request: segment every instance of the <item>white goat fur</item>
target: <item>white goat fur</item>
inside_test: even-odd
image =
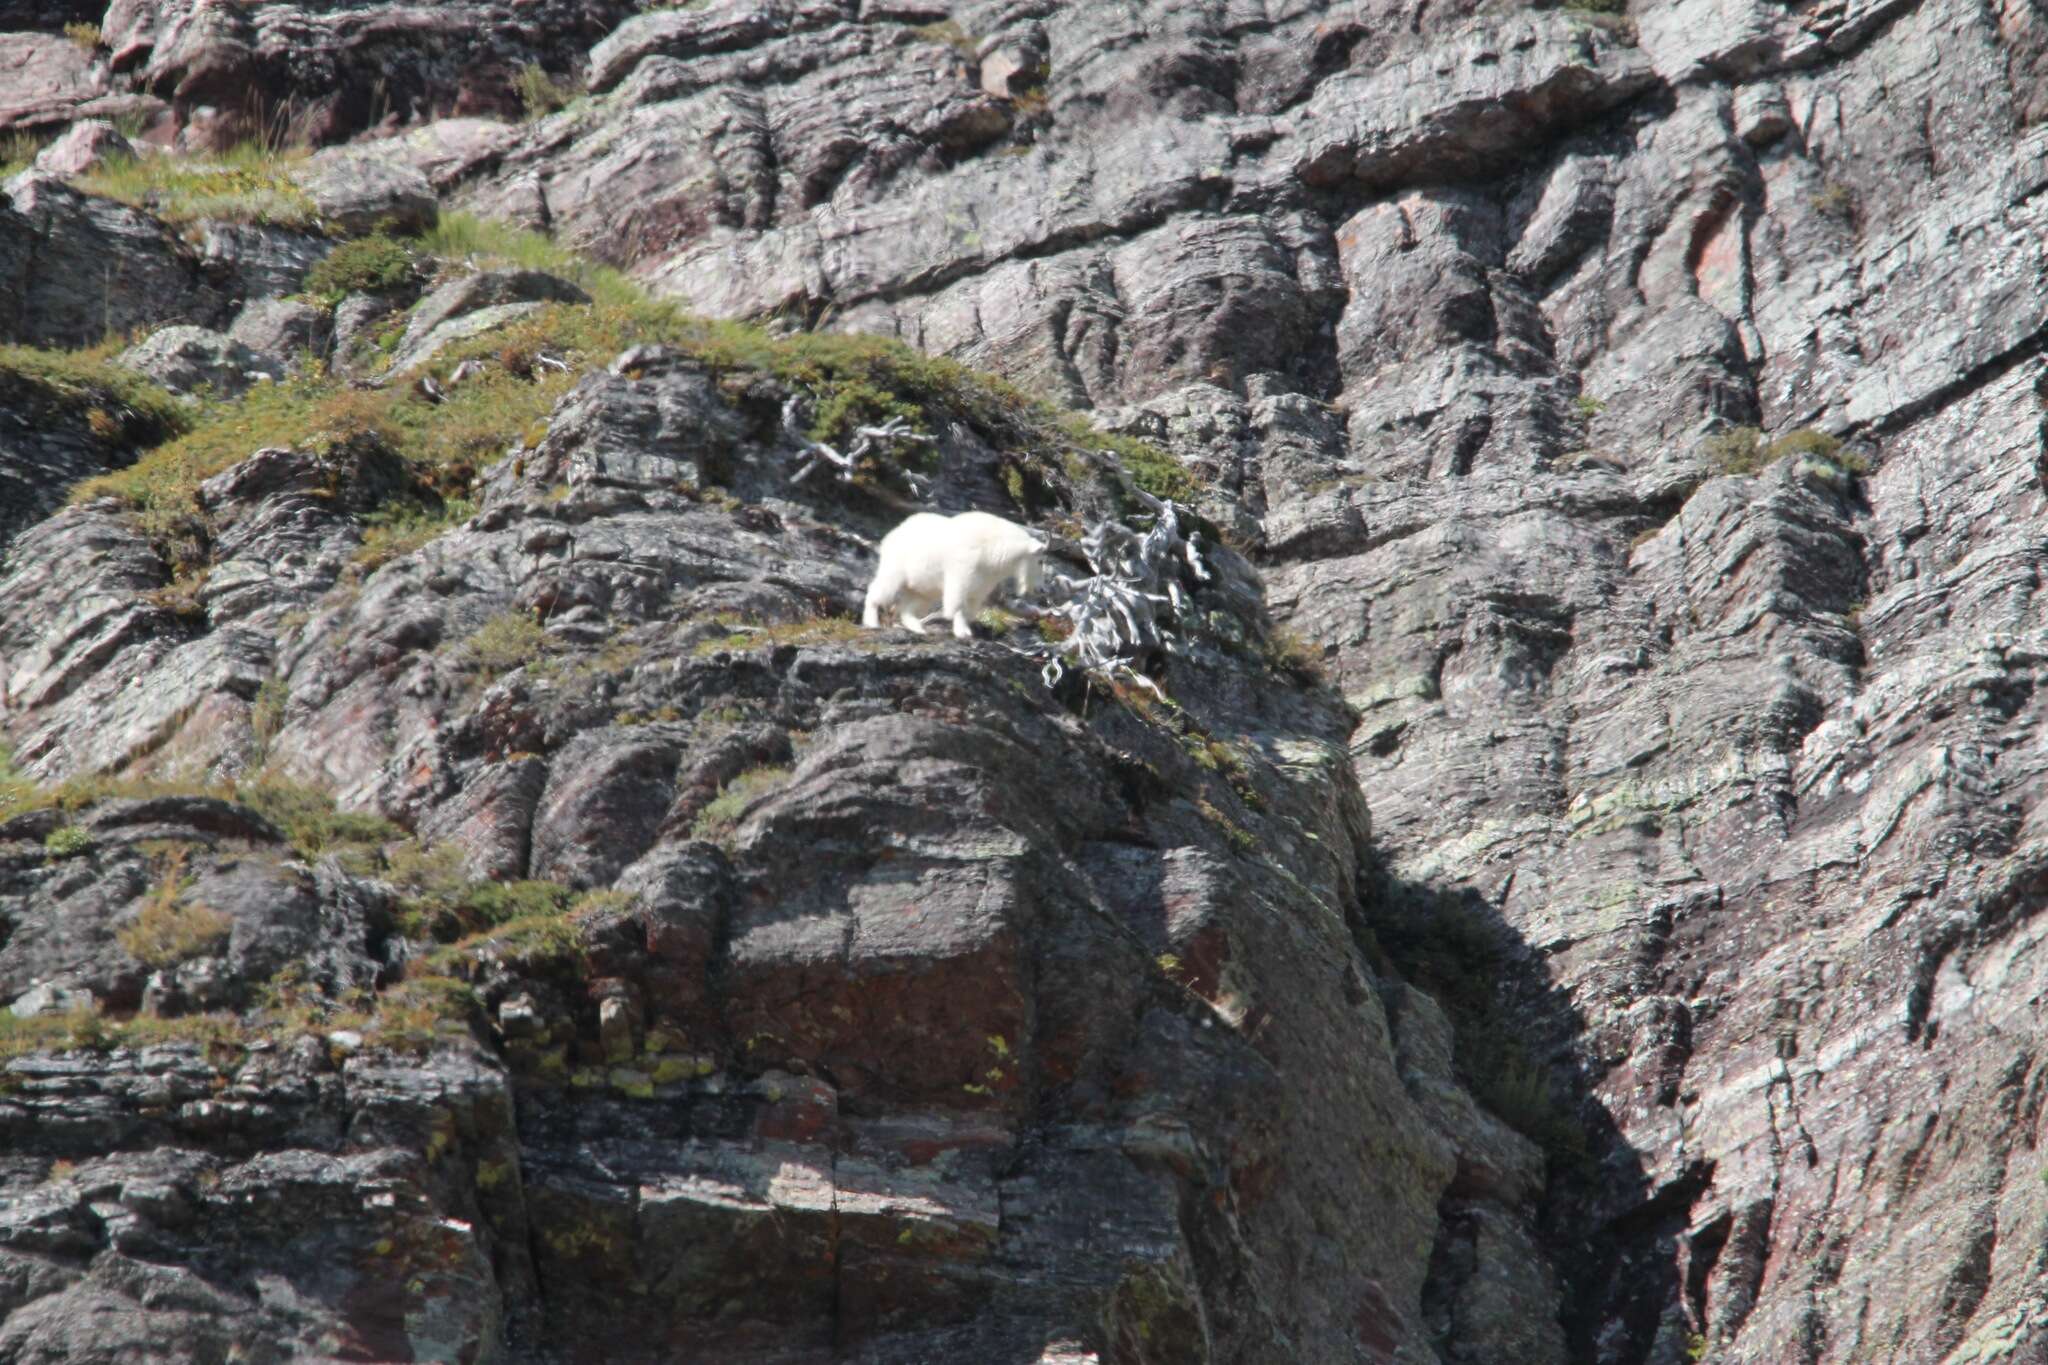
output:
[[[956,637],[972,639],[970,620],[982,611],[989,598],[1005,579],[1013,579],[1019,594],[1033,592],[1039,585],[1047,542],[1020,525],[984,512],[968,512],[949,517],[930,513],[912,514],[884,537],[879,546],[879,566],[866,595],[863,625],[878,628],[882,609],[893,609],[903,627],[921,633],[934,608],[950,619]]]

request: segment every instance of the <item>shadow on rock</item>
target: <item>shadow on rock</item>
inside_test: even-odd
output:
[[[1711,1175],[1705,1167],[1654,1193],[1645,1165],[1592,1091],[1601,1063],[1581,1012],[1550,980],[1543,959],[1476,890],[1403,881],[1376,853],[1361,897],[1360,947],[1378,972],[1408,983],[1385,988],[1405,1081],[1413,1089],[1432,1080],[1431,1026],[1449,1034],[1448,1075],[1482,1110],[1471,1130],[1482,1135],[1493,1118],[1542,1151],[1542,1189],[1532,1201],[1520,1205],[1460,1135],[1459,1171],[1443,1194],[1423,1305],[1446,1361],[1500,1360],[1498,1314],[1543,1311],[1540,1304],[1505,1302],[1487,1271],[1518,1250],[1538,1256],[1556,1276],[1556,1323],[1563,1340],[1543,1343],[1575,1363],[1685,1360],[1689,1332],[1667,1309],[1679,1301],[1677,1249],[1685,1231],[1692,1197]],[[1519,1228],[1512,1221],[1517,1214],[1534,1218]]]

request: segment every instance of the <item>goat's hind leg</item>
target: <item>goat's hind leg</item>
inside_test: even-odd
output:
[[[935,605],[931,598],[906,591],[898,599],[897,609],[898,621],[906,629],[919,634],[927,633],[926,621]]]

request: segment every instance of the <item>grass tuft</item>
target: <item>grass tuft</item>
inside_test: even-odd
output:
[[[1784,458],[1791,457],[1823,461],[1850,474],[1868,473],[1869,463],[1859,455],[1842,453],[1842,439],[1815,428],[1801,428],[1775,440],[1767,441],[1758,427],[1740,426],[1708,438],[1702,445],[1703,453],[1711,465],[1721,473],[1731,475],[1753,474]]]
[[[460,651],[463,660],[487,677],[497,677],[540,658],[550,645],[545,629],[529,615],[516,611],[505,611],[489,619],[464,641]]]
[[[521,67],[515,79],[515,88],[529,120],[538,120],[565,108],[586,92],[584,82],[576,75],[552,76],[539,62],[529,62]]]
[[[77,856],[89,852],[94,846],[95,841],[90,831],[80,826],[66,825],[52,831],[44,840],[45,853],[49,859],[56,860]]]
[[[355,850],[365,850],[402,837],[402,831],[380,816],[366,813],[341,811],[331,796],[315,788],[267,776],[236,789],[235,798],[278,826],[298,851],[308,859]]]
[[[62,420],[83,422],[99,440],[130,445],[152,445],[182,433],[192,425],[190,413],[167,389],[110,361],[124,347],[121,338],[82,350],[53,350],[17,345],[0,345],[0,405],[40,426]]]
[[[208,906],[181,900],[191,881],[184,871],[186,850],[181,846],[171,852],[161,879],[134,921],[117,932],[117,940],[126,952],[149,967],[162,968],[211,953],[230,936],[233,920]]]
[[[142,208],[174,226],[212,220],[317,230],[320,218],[312,200],[289,172],[307,154],[248,142],[209,157],[186,157],[166,155],[112,157],[74,181],[80,190]]]
[[[792,776],[792,769],[780,766],[761,766],[740,773],[724,785],[717,796],[698,813],[692,827],[692,837],[720,842],[728,839],[749,807],[765,795],[787,784]]]
[[[454,497],[433,508],[411,499],[389,504],[366,517],[364,539],[353,560],[359,571],[366,574],[393,560],[414,552],[438,536],[468,520],[475,512],[475,503],[467,499]]]

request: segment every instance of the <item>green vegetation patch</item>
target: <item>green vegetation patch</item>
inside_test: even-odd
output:
[[[82,421],[99,439],[129,445],[152,445],[180,434],[191,426],[191,414],[166,389],[134,372],[110,363],[113,356],[125,347],[121,338],[91,348],[71,351],[51,350],[15,345],[0,345],[0,406],[40,426],[63,420]]]
[[[94,838],[89,830],[75,825],[66,825],[54,830],[44,839],[45,852],[50,859],[55,860],[78,856],[88,852],[94,847]]]
[[[540,658],[551,647],[545,629],[530,615],[517,611],[504,611],[490,618],[464,641],[460,650],[461,659],[485,677],[496,677],[514,670]]]
[[[879,337],[817,333],[777,336],[756,325],[691,318],[669,302],[653,300],[625,275],[585,260],[541,235],[451,212],[416,240],[378,233],[339,246],[308,276],[307,292],[330,299],[430,274],[438,261],[543,269],[573,280],[594,298],[591,304],[552,303],[441,353],[428,371],[443,382],[465,361],[484,361],[436,402],[409,385],[357,389],[314,366],[280,383],[259,385],[240,399],[187,408],[139,378],[112,373],[90,352],[62,360],[37,352],[15,368],[39,366],[82,412],[105,411],[107,421],[150,447],[133,466],[81,482],[72,498],[118,497],[135,509],[146,531],[166,545],[181,535],[203,545],[205,524],[195,497],[199,483],[269,445],[318,452],[348,441],[375,439],[412,466],[417,483],[439,500],[465,497],[478,471],[517,448],[539,442],[556,403],[586,375],[635,344],[660,343],[679,349],[718,373],[766,375],[809,396],[810,437],[845,448],[858,428],[898,419],[924,432],[938,413],[964,419],[1011,462],[1115,483],[1095,454],[1115,456],[1139,488],[1188,503],[1201,491],[1197,478],[1164,450],[1141,440],[1109,433],[991,376]],[[369,566],[414,548],[439,530],[440,515],[394,508],[364,548]],[[857,482],[891,479],[899,462],[927,468],[938,456],[931,446],[905,445],[869,456]],[[390,319],[394,340],[406,316]]]
[[[223,1014],[197,1014],[169,1018],[141,1015],[125,1020],[112,1020],[95,1009],[82,1009],[59,1015],[20,1018],[0,1009],[0,1062],[34,1053],[80,1050],[109,1050],[116,1047],[138,1048],[177,1042],[200,1044],[209,1050],[232,1049],[239,1052],[245,1041],[244,1027],[234,1016]]]
[[[921,41],[951,47],[971,61],[975,60],[978,48],[978,42],[954,20],[948,19],[913,27],[910,32]]]
[[[372,1046],[421,1056],[430,1050],[447,1025],[467,1023],[481,1009],[475,991],[468,983],[449,977],[423,973],[409,977],[378,996],[363,1033],[365,1042]]]
[[[594,261],[561,245],[544,234],[461,212],[443,211],[435,226],[418,237],[419,251],[440,259],[473,263],[481,267],[509,267],[542,271],[567,279],[584,289],[600,306],[625,307],[647,303],[648,297],[641,287],[622,272]]]
[[[304,293],[333,305],[349,294],[397,289],[416,280],[422,266],[415,246],[378,231],[337,245],[308,271],[303,286]]]
[[[843,617],[823,617],[783,624],[750,625],[734,613],[718,613],[709,619],[729,633],[698,643],[693,652],[699,658],[713,654],[779,647],[783,645],[817,645],[868,642],[871,638],[854,619]]]
[[[232,796],[281,828],[296,850],[309,859],[331,854],[368,850],[404,836],[402,831],[379,815],[340,811],[332,796],[316,788],[265,775],[236,789]]]
[[[1842,439],[1815,428],[1801,428],[1769,442],[1760,429],[1750,426],[1738,426],[1709,438],[1702,445],[1702,450],[1710,465],[1722,474],[1735,475],[1753,474],[1788,456],[1824,461],[1850,474],[1868,473],[1868,462],[1858,455],[1842,453]]]
[[[730,836],[749,807],[766,794],[788,784],[792,776],[790,768],[778,766],[761,766],[740,773],[724,785],[717,796],[703,807],[693,823],[692,837],[722,842]]]
[[[171,852],[158,882],[135,919],[115,935],[122,948],[147,967],[163,968],[210,953],[229,939],[233,920],[213,908],[184,899],[191,881],[184,871],[186,850],[182,846]]]
[[[7,179],[29,168],[48,141],[46,137],[29,131],[15,131],[0,137],[0,179]]]
[[[465,498],[450,498],[432,507],[416,499],[407,499],[385,505],[365,518],[364,538],[352,561],[361,572],[368,573],[389,562],[412,552],[473,516],[476,510],[474,502]]]
[[[519,96],[527,118],[536,120],[565,109],[586,92],[583,80],[572,74],[557,77],[551,74],[538,62],[529,62],[521,67],[515,79],[515,89]]]
[[[547,881],[495,881],[471,879],[463,870],[461,850],[451,845],[427,849],[410,842],[397,846],[390,854],[386,875],[401,895],[397,926],[406,938],[452,943],[514,921],[536,917],[558,917],[566,912],[574,898],[567,887]]]
[[[307,153],[273,148],[251,142],[208,157],[161,155],[111,157],[75,182],[85,192],[143,208],[172,226],[214,220],[317,230],[320,218],[311,198],[290,174]]]

